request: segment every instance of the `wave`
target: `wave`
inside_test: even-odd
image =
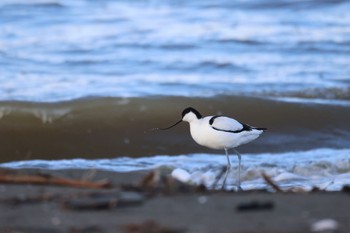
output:
[[[35,7],[44,7],[57,8],[61,8],[65,6],[66,4],[63,3],[63,1],[57,0],[32,0],[28,1],[24,0],[8,0],[10,1],[5,0],[0,3],[0,7],[17,7],[21,6],[26,7],[30,6]]]
[[[306,103],[306,102],[317,103],[317,102],[322,103],[322,102],[330,104],[349,105],[350,95],[350,87],[343,86],[345,87],[316,88],[308,88],[302,91],[286,91],[282,93],[278,93],[268,92],[269,98],[281,99],[286,98],[294,99],[297,103],[302,101]]]
[[[350,171],[350,149],[339,149],[319,148],[312,150],[281,153],[247,154],[243,156],[242,171],[241,176],[243,188],[247,189],[266,188],[266,184],[261,177],[262,171],[269,176],[282,187],[288,187],[308,189],[315,187],[328,190],[339,190],[345,185],[349,185]],[[120,172],[129,172],[142,170],[157,169],[173,170],[173,174],[179,179],[184,178],[179,176],[186,176],[188,182],[198,184],[202,183],[211,188],[215,182],[216,178],[221,171],[226,162],[225,155],[195,154],[187,154],[176,156],[160,156],[137,158],[137,159],[125,157],[113,159],[101,159],[91,160],[83,159],[61,160],[50,161],[46,160],[37,160],[13,162],[2,164],[0,166],[15,169],[29,168],[52,169],[99,169]],[[236,162],[233,162],[233,166],[228,181],[229,187],[234,187],[236,180],[238,170]],[[235,156],[231,156],[231,161],[236,161]]]
[[[293,0],[273,1],[270,1],[269,0],[265,1],[238,1],[238,3],[239,7],[253,9],[279,9],[284,8],[290,10],[303,9],[315,9],[340,5],[349,2],[346,0],[301,0],[297,1]]]
[[[0,152],[2,156],[0,162],[17,160],[70,158],[79,157],[91,158],[128,156],[137,157],[150,156],[158,154],[177,154],[201,152],[216,153],[216,151],[207,149],[196,145],[191,138],[188,130],[188,126],[184,123],[170,131],[148,131],[155,127],[165,127],[180,119],[182,110],[189,106],[195,107],[204,115],[227,115],[254,126],[267,127],[269,130],[257,140],[239,149],[244,153],[278,152],[325,147],[334,148],[348,148],[350,137],[350,110],[348,106],[309,104],[304,104],[241,96],[218,96],[210,98],[189,97],[168,97],[154,96],[146,98],[87,98],[70,101],[51,103],[41,103],[10,101],[0,102],[0,133],[1,143]]]
[[[246,67],[235,64],[234,63],[229,61],[225,62],[225,61],[212,60],[208,60],[206,61],[190,62],[184,61],[180,61],[173,64],[166,64],[164,68],[166,70],[190,71],[197,71],[218,73],[218,69],[219,71],[220,72],[226,72],[237,73],[248,72],[252,71],[246,68]]]

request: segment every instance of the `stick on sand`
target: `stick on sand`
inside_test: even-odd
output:
[[[99,181],[95,182],[80,180],[69,179],[50,176],[48,175],[29,175],[7,174],[0,174],[0,183],[17,184],[26,184],[43,185],[47,185],[66,186],[80,188],[89,188],[96,189],[107,188],[111,187],[111,183],[108,181]]]

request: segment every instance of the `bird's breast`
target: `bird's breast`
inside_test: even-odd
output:
[[[210,127],[209,123],[207,124],[204,122],[199,122],[194,124],[190,124],[190,129],[191,135],[195,142],[203,146],[214,149],[221,149],[225,148],[222,145],[222,140],[219,139],[218,136],[214,130]]]

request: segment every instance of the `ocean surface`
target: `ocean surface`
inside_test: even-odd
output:
[[[223,0],[179,1],[69,0],[2,0],[0,6],[0,166],[14,168],[37,167],[50,169],[80,168],[113,170],[122,172],[162,167],[170,167],[189,177],[190,182],[211,184],[226,162],[224,152],[207,149],[196,145],[190,137],[188,127],[185,123],[169,131],[150,131],[151,128],[168,126],[180,119],[182,110],[190,105],[205,115],[225,114],[242,122],[269,129],[256,141],[238,148],[243,155],[243,188],[252,189],[266,186],[260,175],[262,170],[284,187],[320,188],[330,190],[337,190],[350,181],[350,1],[334,0]],[[233,166],[227,186],[234,187],[237,170],[236,156],[231,155]]]

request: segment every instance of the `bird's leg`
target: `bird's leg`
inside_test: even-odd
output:
[[[223,182],[222,186],[222,190],[225,188],[226,180],[231,167],[230,159],[229,158],[228,150],[229,149],[225,148],[225,151],[227,159],[227,166],[226,171]]]
[[[238,174],[237,187],[239,191],[240,191],[244,190],[241,188],[241,174],[240,176],[241,170],[241,155],[237,150],[233,148],[234,152],[237,154],[238,158]]]

